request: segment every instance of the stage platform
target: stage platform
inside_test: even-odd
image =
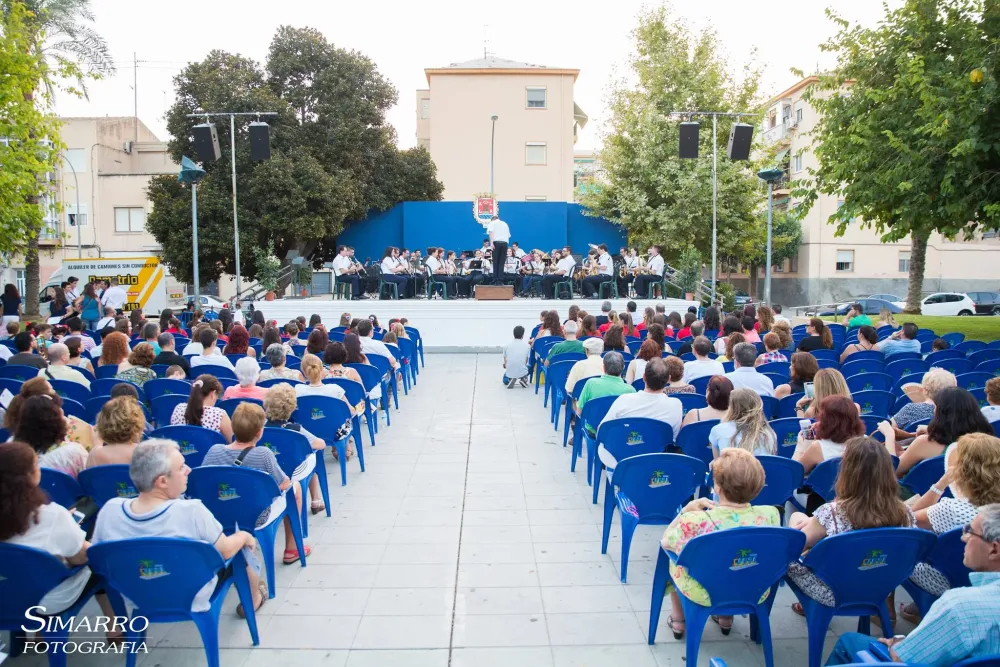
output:
[[[447,352],[483,352],[498,351],[512,339],[513,328],[519,324],[525,327],[527,336],[538,321],[541,311],[556,309],[564,320],[571,304],[576,304],[589,313],[597,315],[604,300],[579,298],[555,300],[518,298],[508,301],[477,301],[470,299],[455,299],[444,301],[440,299],[372,300],[352,300],[310,299],[288,299],[255,302],[253,307],[262,311],[266,319],[274,319],[282,324],[300,315],[319,314],[329,327],[337,326],[341,313],[348,312],[354,317],[365,317],[374,314],[384,326],[390,318],[406,317],[411,325],[420,330],[426,351]],[[664,303],[667,312],[676,311],[683,314],[689,306],[697,306],[697,302],[678,299],[655,300],[635,299],[640,317],[645,307]],[[627,299],[611,299],[615,311],[624,312]]]

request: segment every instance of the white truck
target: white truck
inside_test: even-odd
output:
[[[186,304],[184,284],[176,282],[156,256],[66,259],[50,277],[42,289],[41,299],[46,299],[49,287],[59,289],[61,284],[73,276],[79,280],[78,293],[82,293],[83,285],[89,282],[118,278],[119,284],[127,290],[128,298],[122,309],[127,312],[141,307],[146,316],[158,314],[164,309],[182,310]]]

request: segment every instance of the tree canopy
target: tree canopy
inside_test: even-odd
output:
[[[335,47],[316,29],[283,26],[276,32],[264,66],[246,57],[214,50],[201,62],[191,64],[174,79],[178,97],[167,116],[171,156],[179,162],[181,155],[195,156],[189,130],[198,120],[186,117],[197,110],[237,112],[274,111],[279,115],[263,118],[270,126],[271,160],[252,162],[247,130],[254,117],[236,117],[236,159],[240,248],[267,247],[270,242],[279,258],[294,249],[317,265],[334,257],[333,240],[350,220],[362,219],[372,209],[384,210],[403,200],[439,200],[444,190],[429,155],[425,149],[398,150],[394,128],[385,119],[386,111],[397,101],[397,91],[368,58],[359,53]],[[215,119],[223,158],[203,166],[208,173],[197,189],[201,283],[235,272],[230,169],[230,131],[228,119]],[[164,259],[178,279],[192,281],[190,190],[170,175],[153,178],[148,191],[153,207],[146,226],[162,246]],[[248,251],[241,253],[241,275],[255,276],[255,254]]]

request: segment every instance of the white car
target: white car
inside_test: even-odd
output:
[[[204,295],[199,295],[200,305],[200,310],[205,311],[212,309],[218,312],[223,307],[224,303],[213,297]],[[190,301],[194,297],[190,295],[186,298]]]
[[[937,316],[973,316],[977,310],[975,304],[967,294],[961,293],[936,293],[924,297],[921,302],[921,314]],[[905,307],[905,302],[896,302],[901,307]]]

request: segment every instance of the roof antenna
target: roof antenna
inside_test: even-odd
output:
[[[488,46],[489,40],[488,36],[489,24],[484,24],[484,59],[488,59],[489,55],[488,54]]]

